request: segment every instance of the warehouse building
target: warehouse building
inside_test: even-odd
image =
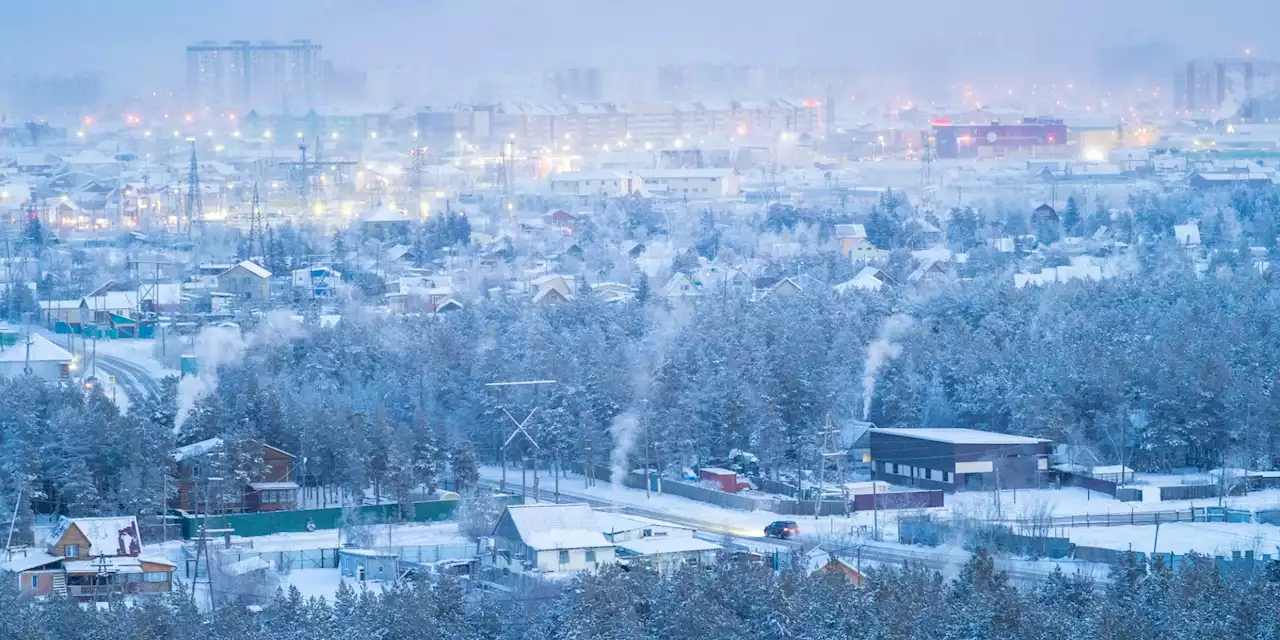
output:
[[[872,461],[873,478],[895,484],[948,491],[1029,488],[1042,486],[1048,469],[1048,458],[1052,444],[1050,440],[967,429],[937,428],[875,428],[870,430],[870,449]]]

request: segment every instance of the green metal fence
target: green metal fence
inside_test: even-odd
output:
[[[309,522],[314,529],[337,529],[345,511],[356,511],[355,515],[361,522],[377,524],[400,521],[399,504],[384,504],[347,508],[330,508],[208,516],[207,523],[208,529],[232,529],[237,536],[248,537],[268,535],[278,533],[307,531]],[[421,522],[443,520],[451,516],[461,503],[460,499],[413,502],[413,516],[406,521]],[[184,514],[183,535],[186,540],[195,537],[201,522],[206,518]]]

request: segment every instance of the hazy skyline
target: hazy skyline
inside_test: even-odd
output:
[[[978,0],[961,4],[936,0],[876,4],[827,0],[656,0],[641,4],[616,0],[568,0],[514,1],[374,0],[362,3],[331,0],[239,0],[175,2],[171,0],[45,0],[12,3],[0,28],[0,73],[103,71],[108,81],[139,86],[182,83],[185,45],[204,40],[308,38],[323,45],[325,56],[340,67],[447,66],[457,77],[559,65],[640,66],[699,61],[852,66],[885,73],[998,75],[1034,72],[1093,74],[1100,48],[1156,42],[1174,46],[1179,55],[1238,55],[1250,46],[1257,57],[1280,57],[1266,46],[1280,31],[1280,4],[1263,0],[1234,0],[1229,11],[1204,11],[1204,4],[1176,0],[1084,0],[1037,5],[1009,0]]]

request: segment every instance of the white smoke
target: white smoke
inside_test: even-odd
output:
[[[197,359],[197,375],[182,377],[177,387],[177,408],[173,432],[178,434],[199,400],[217,389],[220,368],[241,362],[251,347],[278,344],[303,335],[304,330],[298,319],[287,311],[277,310],[266,315],[263,321],[256,330],[246,335],[236,325],[222,325],[207,327],[201,330],[194,342],[194,354]]]
[[[632,383],[635,402],[649,408],[654,377],[666,362],[670,348],[689,324],[691,317],[691,309],[679,305],[669,309],[661,305],[653,305],[647,314],[650,327],[645,344],[632,354]],[[614,441],[614,447],[610,456],[612,484],[617,487],[630,469],[629,459],[641,432],[641,419],[634,408],[615,417],[609,429]]]
[[[902,346],[896,342],[897,338],[913,324],[912,317],[896,314],[886,318],[882,323],[876,338],[869,345],[861,381],[862,385],[863,401],[862,420],[867,420],[879,375],[884,366],[890,361],[901,354]]]
[[[625,412],[616,416],[610,425],[609,430],[614,440],[614,447],[611,453],[610,461],[611,465],[611,483],[615,489],[620,487],[624,478],[629,471],[629,457],[639,434],[639,422],[634,414],[630,412]]]

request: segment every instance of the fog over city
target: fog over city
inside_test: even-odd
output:
[[[1239,52],[1251,46],[1262,56],[1280,28],[1280,6],[1266,0],[1233,0],[1228,7],[1202,12],[1203,4],[1180,0],[1148,0],[1027,3],[1008,0],[885,2],[840,2],[833,0],[703,0],[696,2],[657,0],[639,5],[619,0],[380,0],[359,4],[334,0],[214,1],[171,2],[136,0],[120,3],[91,0],[12,2],[0,27],[0,72],[103,72],[115,82],[141,86],[181,78],[181,61],[173,55],[188,43],[206,40],[289,40],[305,37],[324,44],[327,53],[344,64],[370,68],[401,66],[421,69],[426,80],[457,82],[472,76],[567,65],[615,66],[705,62],[719,63],[841,65],[932,82],[968,82],[1065,74],[1080,83],[1101,79],[1114,65],[1145,65],[1141,53],[1150,47],[1167,48],[1184,57]]]

